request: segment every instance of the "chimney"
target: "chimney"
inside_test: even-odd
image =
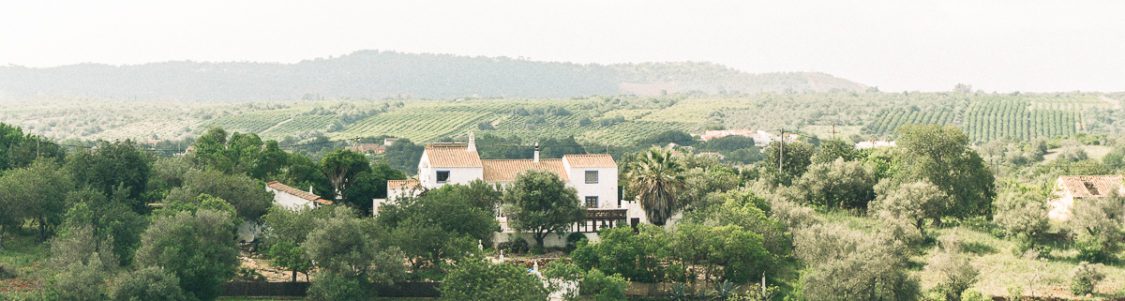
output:
[[[539,142],[537,142],[534,147],[534,151],[533,160],[534,163],[539,163],[540,159],[540,147],[538,143]]]
[[[308,191],[309,194],[314,194],[313,189],[313,185],[310,185]]]
[[[476,151],[475,139],[475,135],[471,130],[468,134],[468,136],[467,151],[474,152]]]

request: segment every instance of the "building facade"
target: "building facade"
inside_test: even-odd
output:
[[[415,196],[426,190],[452,184],[465,185],[477,180],[502,186],[510,185],[519,174],[533,170],[550,172],[556,175],[577,192],[577,202],[587,208],[587,220],[574,225],[572,233],[587,233],[587,238],[596,238],[596,231],[602,228],[624,225],[635,225],[646,221],[644,213],[636,202],[622,200],[619,193],[618,166],[609,154],[567,154],[560,158],[539,158],[539,150],[535,151],[532,159],[501,159],[497,160],[481,159],[476,149],[475,140],[470,133],[468,143],[444,143],[426,145],[418,166],[418,175],[416,179],[387,181],[388,199],[374,199],[373,207],[376,214],[381,205],[405,196]],[[501,211],[497,218],[501,226],[501,231],[494,241],[503,242],[516,232],[508,226],[507,220]],[[547,244],[557,246],[565,241],[565,234],[558,237],[548,238]]]

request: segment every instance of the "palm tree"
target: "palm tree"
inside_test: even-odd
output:
[[[671,151],[654,147],[639,155],[636,161],[631,164],[627,174],[627,187],[631,193],[635,195],[644,210],[649,221],[655,225],[663,226],[673,213],[679,207],[677,195],[684,187],[683,167]]]

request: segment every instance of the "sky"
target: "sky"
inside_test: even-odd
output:
[[[889,91],[945,91],[962,82],[985,91],[1125,91],[1125,1],[955,0],[929,1],[883,0],[835,1],[666,1],[662,0],[478,1],[297,1],[269,0],[121,1],[46,0],[0,2],[0,65],[47,67],[89,62],[122,65],[174,60],[284,62],[343,55],[365,49],[423,53],[520,57],[533,60],[602,63],[669,61],[711,61],[751,73],[802,71],[824,72]]]

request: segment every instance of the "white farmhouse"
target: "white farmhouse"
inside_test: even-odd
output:
[[[596,231],[601,228],[622,225],[635,225],[646,221],[643,211],[636,202],[624,201],[620,199],[618,187],[618,166],[609,154],[568,154],[560,158],[540,158],[538,148],[531,159],[517,159],[481,160],[477,151],[474,138],[470,133],[468,143],[446,143],[426,145],[419,163],[417,179],[388,181],[388,199],[375,199],[373,205],[375,213],[382,204],[404,196],[415,196],[425,190],[437,188],[449,184],[467,184],[478,179],[491,184],[507,185],[513,182],[520,173],[535,170],[552,172],[577,191],[578,202],[587,208],[587,221],[574,224],[573,232],[584,233],[590,238],[596,238]],[[497,235],[496,242],[506,241],[509,235],[515,232],[508,226],[506,218],[502,214],[497,217],[501,226],[501,235]],[[551,235],[545,243],[549,246],[559,246],[565,243],[565,234],[559,236]]]
[[[1125,195],[1125,184],[1122,176],[1062,176],[1057,179],[1055,191],[1053,192],[1054,198],[1049,201],[1049,208],[1048,217],[1053,220],[1060,221],[1066,221],[1070,219],[1072,209],[1075,203],[1091,199],[1103,198],[1122,195]]]
[[[266,190],[274,193],[274,203],[281,207],[291,210],[300,210],[316,208],[322,205],[332,205],[331,201],[322,198],[312,193],[311,186],[308,192],[282,184],[276,181],[271,181],[266,185]]]

